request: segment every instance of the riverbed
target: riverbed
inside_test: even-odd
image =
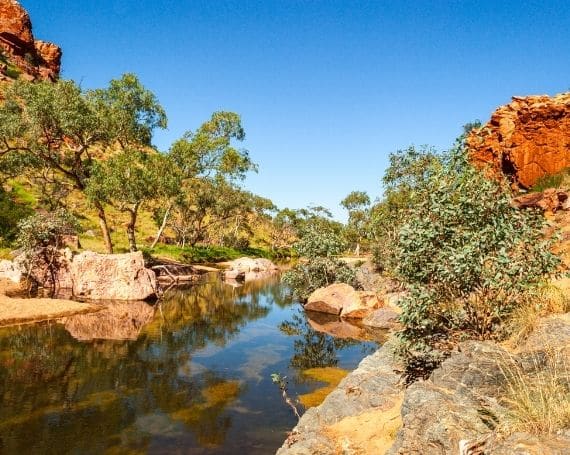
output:
[[[143,302],[111,303],[102,311],[69,317],[61,320],[0,329],[0,453],[119,453],[270,454],[278,448],[297,421],[290,407],[285,404],[278,386],[271,381],[273,372],[286,377],[288,392],[293,400],[324,388],[331,373],[353,370],[362,358],[371,353],[380,345],[377,338],[368,336],[369,341],[333,337],[313,329],[300,306],[290,300],[278,276],[234,287],[220,281],[216,274],[209,274],[197,285],[169,291],[158,305],[151,306]]]

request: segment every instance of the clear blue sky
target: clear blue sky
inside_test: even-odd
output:
[[[20,0],[31,16],[36,37],[58,43],[64,50],[63,77],[76,80],[86,88],[100,87],[125,72],[137,73],[146,87],[154,91],[169,115],[169,130],[156,134],[155,143],[163,151],[186,130],[195,128],[215,110],[230,110],[241,114],[248,138],[244,144],[260,167],[259,174],[248,177],[245,187],[270,198],[280,206],[301,207],[311,203],[327,206],[342,218],[339,201],[352,190],[365,190],[374,197],[382,193],[380,181],[389,153],[412,144],[428,144],[444,149],[450,146],[463,124],[478,118],[485,121],[496,107],[509,101],[511,95],[553,94],[570,89],[570,0],[429,0],[342,1],[104,0]]]

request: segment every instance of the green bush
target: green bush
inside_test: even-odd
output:
[[[51,285],[53,291],[55,291],[56,279],[62,263],[63,236],[77,233],[78,225],[75,219],[61,208],[51,213],[38,213],[18,222],[18,233],[16,242],[22,251],[29,277],[36,279],[43,286]]]
[[[356,288],[360,287],[356,278],[356,274],[355,270],[342,261],[337,259],[322,257],[313,258],[306,262],[298,264],[283,275],[282,281],[289,286],[294,297],[305,302],[312,292],[319,288],[323,287],[336,283],[346,283],[351,285]]]
[[[323,229],[322,227],[310,226],[303,230],[301,237],[295,248],[306,261],[301,262],[284,274],[282,278],[283,282],[289,286],[294,297],[304,302],[314,290],[335,283],[346,283],[358,288],[359,284],[356,278],[356,271],[343,261],[333,258],[345,250],[345,244],[341,236],[332,230]]]
[[[542,238],[544,219],[538,211],[514,209],[510,204],[511,194],[507,185],[489,179],[466,162],[463,146],[460,142],[458,147],[427,175],[424,183],[415,190],[414,203],[406,213],[406,219],[400,227],[394,249],[396,267],[395,274],[406,287],[409,293],[403,300],[401,318],[404,328],[399,334],[410,375],[426,373],[443,359],[455,339],[462,338],[487,339],[497,335],[503,321],[521,301],[524,291],[536,285],[559,264],[558,260],[550,251],[550,242]]]
[[[11,194],[0,189],[0,244],[9,245],[15,238],[18,231],[18,223],[24,218],[28,216],[32,213],[32,209],[28,205],[19,204],[15,201]]]

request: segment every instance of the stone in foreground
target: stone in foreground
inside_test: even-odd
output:
[[[145,268],[142,252],[112,255],[100,254],[92,252],[85,252],[74,257],[71,266],[71,271],[73,279],[73,294],[78,297],[96,300],[146,300],[156,296],[156,276],[153,271]]]
[[[375,292],[357,291],[350,285],[343,283],[336,283],[323,288],[319,288],[310,295],[307,302],[304,306],[305,310],[326,313],[335,315],[350,319],[361,319],[367,316],[376,309],[382,307],[382,302]]]
[[[344,307],[353,306],[358,302],[359,298],[357,293],[352,286],[342,283],[337,283],[326,287],[315,290],[309,297],[307,302],[304,306],[304,309],[308,311],[314,311],[336,315],[340,315]]]

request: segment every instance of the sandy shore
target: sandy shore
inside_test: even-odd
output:
[[[94,305],[69,300],[42,298],[32,298],[28,299],[20,298],[12,298],[5,295],[6,290],[10,287],[9,283],[0,281],[0,326],[4,326],[55,319],[67,316],[98,311],[100,308]]]

